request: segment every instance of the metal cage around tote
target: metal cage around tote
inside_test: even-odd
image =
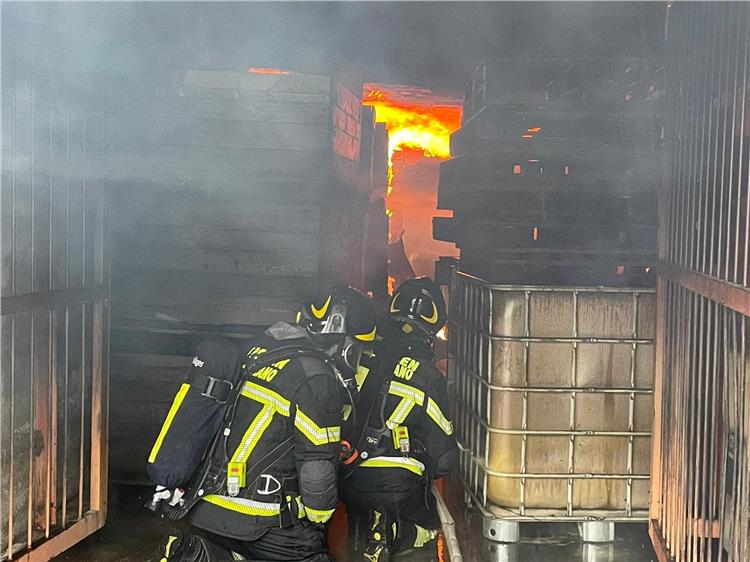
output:
[[[606,519],[610,521],[645,520],[647,515],[655,322],[654,290],[587,287],[549,287],[493,285],[459,272],[454,272],[450,291],[449,368],[456,396],[456,434],[461,450],[460,471],[468,494],[489,516],[514,520],[577,520]]]

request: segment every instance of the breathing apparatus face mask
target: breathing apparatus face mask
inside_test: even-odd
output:
[[[338,303],[333,306],[331,312],[322,326],[317,338],[322,345],[328,348],[328,352],[342,375],[345,381],[353,380],[358,368],[362,353],[362,344],[353,337],[347,333],[347,327],[346,323],[347,311],[346,304]]]

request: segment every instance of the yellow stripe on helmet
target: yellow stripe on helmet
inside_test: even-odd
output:
[[[366,334],[361,334],[355,335],[355,338],[359,339],[359,340],[367,342],[371,342],[375,340],[376,332],[378,327],[374,327],[371,332],[370,332]]]
[[[323,306],[319,309],[315,307],[315,305],[311,303],[310,306],[312,312],[315,317],[319,319],[323,319],[327,312],[331,302],[331,295],[329,295],[326,301]]]
[[[438,310],[436,305],[433,301],[432,303],[433,309],[433,313],[432,315],[428,317],[423,315],[420,315],[421,318],[427,322],[431,324],[436,324],[438,321]]]
[[[394,313],[399,312],[401,311],[395,307],[396,301],[399,294],[400,293],[395,293],[391,301],[390,307],[389,309],[390,313]]]

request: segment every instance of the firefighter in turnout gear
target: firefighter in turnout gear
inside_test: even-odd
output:
[[[365,358],[356,379],[360,388],[358,406],[359,420],[347,419],[343,428],[344,444],[351,443],[351,448],[342,459],[340,490],[350,516],[351,537],[366,536],[366,544],[353,546],[370,562],[387,561],[393,555],[405,554],[428,544],[436,537],[440,524],[434,498],[431,493],[432,481],[449,472],[457,457],[457,448],[453,434],[453,425],[449,417],[446,380],[434,364],[433,339],[446,322],[445,302],[438,287],[428,277],[406,280],[394,293],[390,301],[382,340],[376,345],[374,357]],[[358,532],[363,524],[367,525],[367,533]]]
[[[159,492],[165,495],[166,514],[175,520],[185,513],[200,533],[172,532],[164,541],[160,555],[163,561],[213,562],[219,560],[292,561],[318,562],[333,560],[326,547],[325,525],[334,513],[338,497],[337,476],[340,451],[342,413],[347,394],[345,386],[357,371],[362,350],[371,346],[375,339],[375,318],[368,298],[354,288],[339,286],[301,308],[295,324],[280,322],[268,328],[263,336],[252,340],[238,360],[240,372],[237,397],[215,431],[217,446],[212,446],[197,467],[190,467],[183,450],[194,448],[189,431],[193,422],[209,426],[202,411],[217,404],[232,403],[232,394],[214,390],[235,386],[225,375],[232,367],[221,363],[222,357],[214,351],[202,358],[200,348],[193,362],[191,380],[178,393],[149,460],[149,472]],[[176,488],[183,499],[174,500],[170,490]]]

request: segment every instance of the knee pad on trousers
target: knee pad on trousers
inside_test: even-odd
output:
[[[336,468],[332,462],[325,460],[317,460],[304,462],[300,468],[299,479],[300,491],[306,504],[310,502],[310,507],[317,509],[328,509],[334,507],[337,501],[337,491]]]
[[[458,459],[458,451],[455,446],[450,448],[438,457],[438,458],[435,462],[435,473],[437,477],[441,477],[448,473],[457,463]]]

